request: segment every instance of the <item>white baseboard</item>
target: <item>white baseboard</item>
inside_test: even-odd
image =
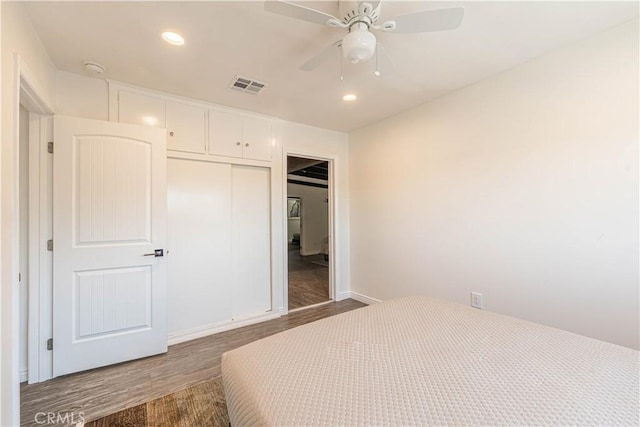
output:
[[[337,301],[341,301],[346,299],[351,298],[351,293],[348,291],[344,292],[341,292],[336,300]]]
[[[19,371],[19,381],[20,383],[28,381],[28,370],[26,369]]]
[[[381,300],[374,298],[355,292],[351,291],[352,292],[346,292],[350,295],[346,298],[351,298],[357,301],[364,303],[368,305],[379,303],[381,302]]]
[[[289,310],[288,313],[289,314],[304,310],[322,306],[325,305],[330,304],[334,301],[330,300],[329,300],[322,302],[305,306],[294,309]]]
[[[218,333],[237,328],[277,318],[282,316],[281,312],[270,312],[259,315],[240,319],[202,326],[183,331],[168,334],[168,344],[169,346]]]

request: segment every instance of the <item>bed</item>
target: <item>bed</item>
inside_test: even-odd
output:
[[[266,425],[291,426],[358,425],[639,425],[639,351],[537,324],[429,297],[408,297],[384,302],[304,325],[252,343],[224,354],[222,360],[222,376],[231,426]]]

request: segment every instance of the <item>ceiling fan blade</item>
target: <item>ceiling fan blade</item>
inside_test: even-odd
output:
[[[371,5],[372,10],[376,10],[376,9],[381,2],[380,0],[376,1],[365,1]]]
[[[411,33],[430,32],[448,30],[454,29],[460,26],[464,15],[464,8],[460,7],[452,8],[426,11],[411,13],[400,15],[387,21],[380,26],[380,30],[398,33]],[[395,21],[395,26],[385,24],[389,24]]]
[[[300,5],[279,0],[271,0],[269,1],[265,1],[264,8],[267,11],[286,16],[322,25],[339,26],[340,20],[331,15]]]
[[[381,78],[385,78],[391,76],[395,73],[395,67],[392,60],[387,51],[381,43],[377,43],[376,60],[376,70],[379,74],[375,75]]]
[[[307,71],[311,71],[318,67],[321,63],[328,59],[331,55],[335,53],[339,53],[339,49],[343,40],[340,40],[330,45],[318,54],[303,64],[300,68],[300,70]]]

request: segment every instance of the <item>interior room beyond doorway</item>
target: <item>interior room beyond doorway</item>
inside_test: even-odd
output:
[[[287,226],[288,248],[288,301],[289,311],[325,302],[330,301],[329,284],[329,277],[331,257],[329,241],[329,165],[327,161],[299,157],[287,156]]]

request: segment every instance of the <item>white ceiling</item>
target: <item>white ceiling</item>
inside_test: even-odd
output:
[[[312,72],[299,71],[298,67],[329,44],[341,38],[344,30],[317,25],[265,12],[262,2],[30,2],[25,5],[34,25],[57,67],[62,70],[85,75],[82,61],[93,60],[107,66],[106,78],[335,130],[350,131],[426,102],[445,93],[470,84],[529,60],[546,52],[638,17],[638,2],[383,2],[381,20],[406,12],[457,6],[465,6],[465,17],[460,28],[453,31],[419,34],[394,34],[375,32],[395,63],[395,74],[385,78],[373,77],[373,63],[344,65],[345,82],[340,82],[339,53]],[[236,73],[265,82],[269,85],[259,96],[239,93],[226,88]],[[168,29],[178,30],[187,40],[183,47],[170,46],[161,39],[160,33]],[[338,2],[313,1],[304,5],[338,15]],[[340,99],[348,88],[360,97],[355,103],[347,104]]]

